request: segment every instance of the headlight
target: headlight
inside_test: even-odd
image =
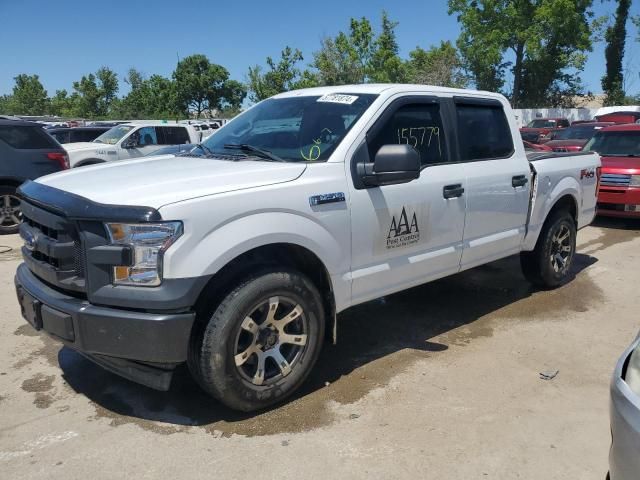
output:
[[[625,381],[631,389],[635,393],[640,397],[640,345],[638,345],[632,353],[629,360],[625,377]]]
[[[131,247],[132,251],[133,265],[129,266],[113,266],[113,284],[120,285],[156,286],[162,282],[162,254],[182,235],[182,222],[167,222],[165,223],[133,224],[111,223],[106,224],[112,244],[127,245]]]
[[[634,186],[636,187],[640,186],[640,175],[631,175],[630,186]]]

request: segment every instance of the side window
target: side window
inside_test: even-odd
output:
[[[160,144],[169,145],[176,145],[181,144],[190,143],[189,135],[185,127],[156,127],[160,132]]]
[[[26,126],[22,125],[16,126],[5,125],[0,127],[0,139],[15,149],[35,149],[60,148],[55,139],[46,132],[40,126]]]
[[[50,133],[58,142],[62,144],[65,143],[69,143],[76,140],[71,139],[70,136],[70,132],[66,132],[62,131],[60,132],[56,132]]]
[[[457,112],[457,121],[461,160],[465,161],[509,157],[513,151],[513,144],[512,135],[502,106],[467,104],[458,104],[456,108]]]
[[[157,139],[156,130],[154,127],[144,127],[137,131],[139,142],[139,146],[157,145],[158,143]]]
[[[408,144],[412,146],[419,152],[422,165],[436,164],[448,161],[444,132],[440,112],[440,105],[436,103],[419,103],[400,106],[376,133],[374,138],[369,140],[369,152],[372,162],[381,146],[391,144]]]

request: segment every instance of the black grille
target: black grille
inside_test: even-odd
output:
[[[32,272],[39,277],[53,286],[66,290],[78,292],[85,292],[85,271],[82,244],[75,222],[69,220],[23,200],[22,204],[23,222],[20,228],[20,233],[26,244],[22,249],[23,257]]]

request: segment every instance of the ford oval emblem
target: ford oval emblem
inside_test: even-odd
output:
[[[23,236],[25,247],[30,251],[31,251],[35,250],[36,244],[36,238],[34,234],[30,230],[26,230],[23,232]]]

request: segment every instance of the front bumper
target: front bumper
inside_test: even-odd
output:
[[[612,441],[609,457],[610,480],[638,480],[640,473],[640,397],[633,392],[623,379],[625,367],[633,349],[638,345],[640,339],[637,339],[631,347],[627,349],[617,364],[610,387],[611,398],[610,407],[610,414]]]
[[[597,215],[627,218],[640,218],[640,188],[636,187],[617,187],[601,186],[598,198]]]
[[[41,329],[71,348],[81,353],[105,368],[129,379],[160,390],[168,390],[173,368],[186,360],[190,333],[195,317],[194,313],[151,313],[129,309],[112,308],[93,305],[86,300],[66,295],[48,286],[35,276],[25,264],[21,264],[16,272],[15,285],[23,317],[37,330]]]

